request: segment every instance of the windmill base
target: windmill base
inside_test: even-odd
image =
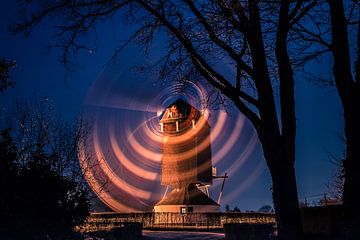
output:
[[[200,190],[199,190],[195,184],[191,184],[185,187],[174,189],[169,193],[160,201],[154,206],[154,212],[158,213],[161,212],[166,212],[186,214],[189,213],[203,213],[220,212],[220,206],[214,201]]]

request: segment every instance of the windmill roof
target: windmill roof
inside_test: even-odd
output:
[[[210,198],[197,188],[194,184],[190,184],[189,186],[183,188],[177,189],[175,189],[168,194],[167,193],[166,197],[156,204],[156,206],[163,205],[218,205],[217,203]]]

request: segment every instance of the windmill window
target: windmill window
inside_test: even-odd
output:
[[[182,214],[186,214],[186,207],[181,207],[180,210],[181,215]]]

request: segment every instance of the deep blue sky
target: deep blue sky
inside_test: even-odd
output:
[[[65,68],[58,62],[59,52],[53,51],[49,53],[43,48],[49,41],[49,29],[44,26],[37,28],[31,37],[26,40],[20,37],[11,37],[7,30],[9,21],[16,18],[16,1],[6,1],[0,10],[0,57],[16,60],[17,65],[12,74],[12,78],[16,80],[16,87],[0,94],[0,100],[2,107],[11,102],[15,97],[32,98],[45,96],[53,100],[58,111],[67,118],[72,118],[83,108],[88,93],[95,88],[109,88],[106,84],[102,85],[96,80],[103,74],[104,65],[110,57],[117,40],[126,37],[122,36],[123,28],[115,23],[104,24],[100,32],[97,47],[94,51],[80,54],[76,60],[80,67],[68,80],[68,85],[64,83]],[[330,163],[329,153],[342,157],[344,146],[338,135],[343,135],[342,111],[335,88],[318,89],[302,79],[297,79],[296,88],[297,133],[296,166],[296,171],[298,183],[298,190],[300,199],[308,196],[327,192],[326,185],[331,179],[337,167]],[[271,204],[271,194],[269,190],[271,185],[269,173],[266,169],[263,174],[244,192],[229,203],[231,207],[238,205],[241,210],[253,209],[255,210],[265,204]],[[144,57],[140,53],[131,49],[124,52],[116,67],[122,77],[114,77],[117,86],[127,86],[127,81],[135,76],[127,59],[143,61]],[[225,194],[229,194],[234,186],[244,180],[240,173],[232,176],[225,188]],[[332,62],[328,60],[316,67],[316,71],[330,76]],[[261,148],[257,147],[253,157],[255,162],[262,158]]]

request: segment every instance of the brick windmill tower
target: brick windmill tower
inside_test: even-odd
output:
[[[208,187],[212,184],[213,176],[211,157],[210,127],[206,119],[201,112],[194,107],[180,99],[168,106],[160,121],[160,130],[162,133],[162,163],[161,184],[167,186],[167,190],[172,189],[169,193],[166,192],[163,198],[154,207],[154,212],[175,212],[185,214],[191,212],[220,212],[220,205],[214,201],[209,196]]]

